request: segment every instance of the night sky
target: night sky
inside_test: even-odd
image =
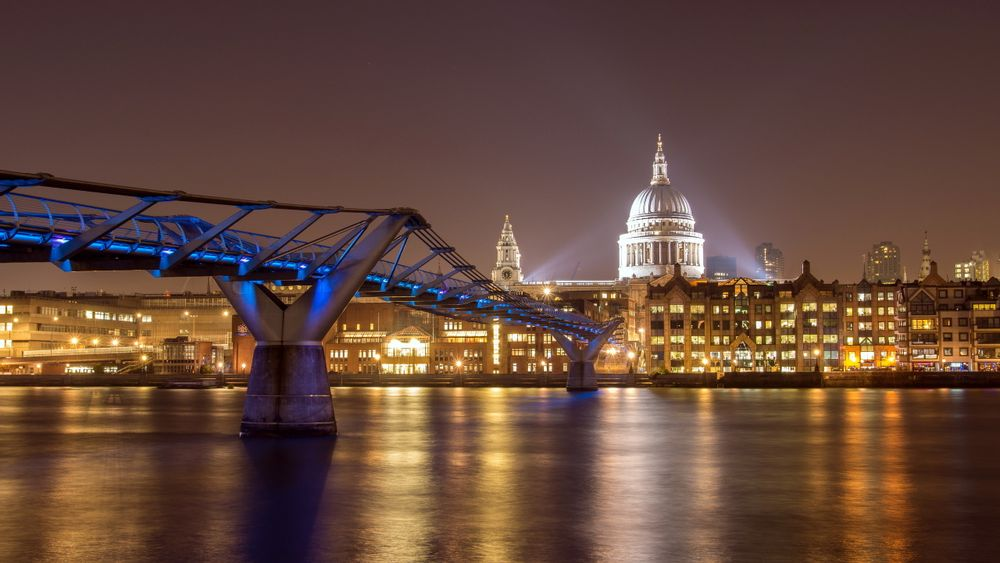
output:
[[[918,272],[923,231],[929,230],[933,254],[948,276],[955,262],[982,248],[995,260],[1000,252],[997,224],[1000,139],[1000,4],[993,2],[658,2],[654,3],[432,2],[253,3],[37,2],[7,2],[3,6],[0,168],[164,189],[331,205],[416,207],[471,261],[488,274],[505,212],[510,214],[529,278],[609,279],[617,273],[617,236],[623,232],[631,200],[649,182],[656,135],[662,131],[673,184],[689,198],[709,255],[728,254],[748,260],[756,243],[770,240],[783,250],[791,274],[808,257],[818,278],[856,281],[862,275],[861,253],[886,238],[900,244],[910,277]],[[145,276],[65,274],[47,265],[0,267],[2,289],[66,288],[152,291],[206,287],[203,280],[161,282]]]

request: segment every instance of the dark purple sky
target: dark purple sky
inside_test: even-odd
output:
[[[900,243],[910,275],[917,273],[922,232],[929,229],[934,256],[945,269],[981,247],[997,258],[1000,141],[1000,6],[995,2],[754,2],[556,3],[526,2],[161,3],[129,2],[8,2],[3,9],[0,169],[31,171],[150,187],[321,204],[416,207],[472,261],[488,273],[504,213],[510,213],[527,273],[536,277],[611,278],[617,271],[617,242],[633,197],[648,184],[656,132],[663,132],[672,183],[689,197],[709,254],[749,255],[765,239],[782,248],[792,271],[806,257],[819,277],[857,280],[862,252],[884,238]],[[150,292],[169,285],[144,277],[61,274],[53,267],[2,266],[3,287],[136,289],[135,280],[147,280]]]

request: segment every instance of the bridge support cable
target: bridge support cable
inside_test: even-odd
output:
[[[412,216],[403,214],[387,216],[347,250],[330,272],[316,280],[312,287],[291,304],[285,304],[262,284],[249,281],[232,281],[216,276],[217,282],[256,340],[241,427],[241,436],[268,435],[335,435],[337,431],[331,394],[327,376],[327,362],[322,341],[389,245]]]
[[[600,333],[594,336],[588,341],[579,343],[559,331],[549,331],[564,350],[569,360],[566,389],[570,391],[592,391],[598,388],[594,363],[599,356],[601,350],[617,329],[620,319],[607,324]]]
[[[335,212],[327,211],[314,211],[303,221],[269,246],[259,252],[249,261],[240,265],[239,275],[245,276],[252,272],[261,266],[292,241],[326,214]]]

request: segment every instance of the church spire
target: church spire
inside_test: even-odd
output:
[[[654,159],[653,170],[653,175],[651,181],[651,185],[669,185],[670,183],[667,173],[667,165],[664,154],[661,134],[658,134],[657,139],[657,148]]]
[[[922,280],[930,274],[931,270],[931,253],[928,240],[927,231],[923,234],[925,235],[922,250],[922,256],[919,280]]]
[[[504,222],[497,245],[497,260],[491,276],[494,282],[507,289],[511,284],[523,281],[520,264],[520,252],[513,231],[508,214],[505,214]]]

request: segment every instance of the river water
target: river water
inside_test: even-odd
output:
[[[401,561],[817,561],[988,560],[1000,558],[1000,392],[991,390],[862,390],[610,389],[572,395],[558,389],[474,389],[356,388],[334,389],[339,439],[241,440],[236,437],[243,396],[242,390],[0,388],[0,558],[4,561],[56,560],[119,561],[330,560]]]

